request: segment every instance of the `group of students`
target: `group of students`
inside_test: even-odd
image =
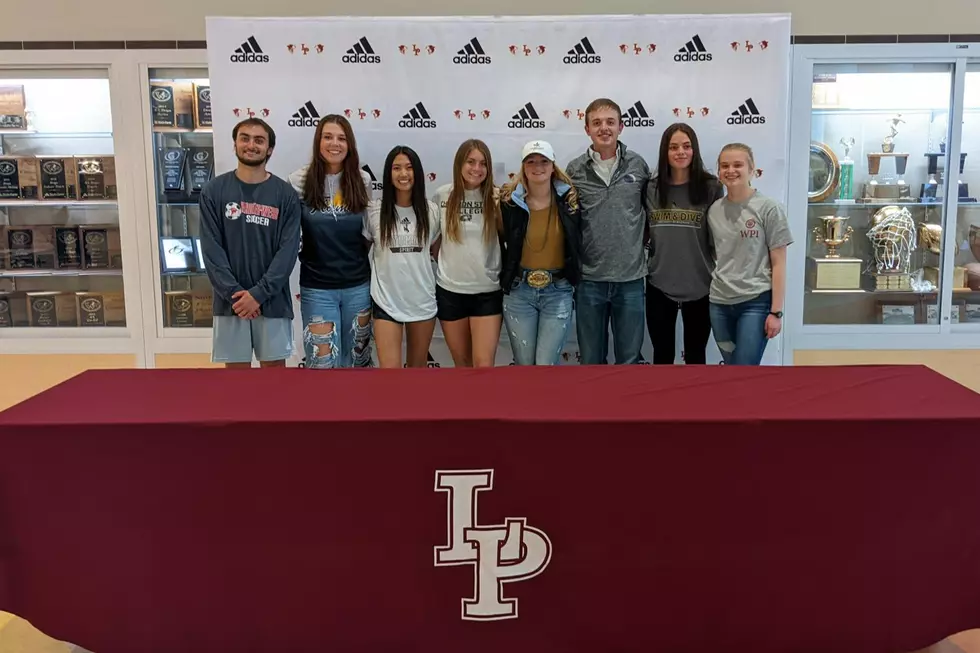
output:
[[[695,131],[686,123],[672,124],[662,135],[656,172],[618,139],[624,127],[618,104],[601,97],[587,107],[584,126],[592,144],[562,170],[549,143],[536,139],[523,146],[521,170],[498,187],[488,146],[477,138],[463,142],[454,157],[452,182],[427,195],[420,157],[409,146],[395,146],[385,159],[381,200],[371,200],[371,178],[362,170],[352,127],[343,115],[326,115],[317,124],[310,162],[283,180],[265,170],[276,143],[274,130],[259,118],[244,119],[232,130],[238,168],[213,179],[201,192],[202,251],[214,294],[213,361],[248,368],[254,356],[262,366],[281,366],[294,353],[289,277],[298,256],[305,365],[310,368],[370,367],[373,341],[381,368],[425,367],[437,317],[455,366],[493,367],[503,327],[517,365],[558,364],[574,314],[582,364],[606,364],[610,327],[616,364],[640,363],[644,318],[653,345],[653,364],[674,363],[676,313],[682,313],[685,364],[705,364],[707,342],[712,331],[725,364],[759,365],[767,343],[780,332],[785,288],[786,247],[793,242],[782,205],[751,187],[756,168],[751,147],[741,143],[725,144],[717,158],[718,175],[706,171]]]

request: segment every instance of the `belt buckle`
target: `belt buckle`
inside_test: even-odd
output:
[[[552,281],[552,275],[550,271],[544,270],[534,270],[529,272],[528,271],[527,280],[528,285],[532,288],[539,289],[548,286]]]

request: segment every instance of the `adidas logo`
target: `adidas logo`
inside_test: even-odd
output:
[[[628,109],[623,117],[623,124],[627,127],[651,127],[655,126],[655,121],[648,114],[641,102],[637,101],[633,106]]]
[[[454,56],[453,61],[456,64],[491,64],[491,57],[486,54],[478,39],[474,37]]]
[[[712,60],[712,55],[708,53],[699,35],[696,35],[677,51],[674,57],[675,62],[706,62]]]
[[[596,53],[588,38],[585,37],[570,50],[562,61],[566,64],[594,64],[601,63],[601,56]]]
[[[733,112],[726,122],[730,125],[740,125],[765,124],[766,120],[765,116],[761,115],[757,107],[752,98],[749,98]]]
[[[241,63],[268,63],[269,59],[268,55],[264,54],[259,44],[254,36],[251,36],[236,49],[230,58],[230,62]]]
[[[357,63],[377,64],[381,63],[381,57],[375,53],[372,47],[366,37],[361,37],[352,47],[348,49],[342,59],[343,63],[359,64]]]
[[[519,129],[539,129],[547,127],[545,121],[541,119],[532,104],[528,101],[518,112],[513,115],[511,120],[507,124],[508,128]]]
[[[407,113],[403,117],[397,125],[402,128],[435,128],[438,124],[431,117],[421,102],[419,102]]]
[[[362,170],[367,173],[370,178],[372,191],[378,190],[382,190],[382,184],[377,178],[369,166],[369,165],[362,166]]]
[[[291,127],[316,127],[320,119],[320,115],[311,101],[307,101],[297,112],[293,114],[287,124]]]

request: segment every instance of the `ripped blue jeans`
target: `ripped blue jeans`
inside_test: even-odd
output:
[[[503,318],[516,365],[557,365],[566,342],[572,317],[574,289],[566,279],[558,280],[541,289],[531,288],[524,279],[515,280],[513,287],[503,298]]]
[[[324,369],[358,367],[368,367],[372,366],[371,347],[371,307],[370,282],[349,288],[328,290],[304,287],[300,287],[300,299],[303,324],[303,340],[305,356],[305,368]]]

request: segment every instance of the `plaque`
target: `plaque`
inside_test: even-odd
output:
[[[11,313],[10,296],[6,294],[0,294],[0,327],[11,327],[13,324]]]
[[[16,200],[20,199],[20,186],[18,164],[18,160],[11,158],[0,158],[0,199],[11,200]]]
[[[880,309],[881,323],[887,325],[912,325],[916,323],[915,305],[901,304],[881,304]]]
[[[37,200],[39,196],[39,180],[38,161],[33,157],[26,156],[22,157],[16,157],[18,166],[18,174],[20,186],[20,197],[24,200]]]
[[[194,124],[195,128],[213,128],[210,90],[210,86],[206,85],[194,85]]]
[[[78,175],[79,199],[84,200],[115,200],[118,196],[114,156],[89,156],[85,157],[74,157]]]
[[[78,324],[83,327],[92,326],[107,326],[104,299],[100,293],[84,292],[77,292],[76,297],[78,316]]]
[[[193,297],[193,308],[194,326],[201,328],[208,328],[212,326],[213,322],[213,296],[210,294],[195,294]]]
[[[47,200],[57,199],[66,200],[77,200],[77,183],[75,163],[73,157],[39,157],[40,181],[40,190],[41,198]]]
[[[174,107],[176,114],[176,127],[182,130],[190,130],[194,129],[195,123],[195,89],[193,84],[188,82],[186,83],[173,83],[174,103]]]
[[[78,229],[71,227],[55,227],[56,264],[58,268],[67,269],[74,269],[81,268],[82,263],[81,246]]]
[[[27,309],[29,326],[39,327],[74,326],[76,322],[76,313],[74,303],[74,297],[69,294],[54,291],[50,292],[27,292]]]
[[[189,151],[190,188],[192,192],[199,193],[207,183],[211,180],[213,172],[213,148],[209,147],[192,147]]]
[[[194,327],[193,294],[188,291],[169,291],[165,293],[166,311],[166,326],[174,328]]]
[[[34,248],[34,231],[30,228],[23,228],[7,227],[7,244],[9,252],[10,269],[32,269],[37,267],[37,263]]]
[[[27,130],[25,93],[23,85],[13,86],[0,86],[0,130]]]
[[[111,267],[111,259],[109,249],[109,236],[107,228],[91,228],[83,227],[81,231],[84,257],[84,267],[89,268],[102,269]]]
[[[816,290],[857,290],[861,288],[861,275],[863,264],[862,259],[842,257],[825,258],[807,257],[807,280],[810,288]]]
[[[154,83],[150,85],[150,97],[152,120],[153,127],[176,127],[177,125],[174,91],[173,85],[162,83]]]
[[[184,173],[186,154],[185,148],[162,148],[160,154],[162,164],[163,182],[163,187],[165,192],[170,193],[181,192],[184,188]]]
[[[77,168],[79,196],[79,200],[103,200],[107,198],[107,190],[104,163],[102,157],[76,157],[75,162]]]
[[[191,239],[187,238],[161,238],[161,245],[163,256],[162,266],[165,272],[184,272],[194,267],[194,258],[193,243]]]

